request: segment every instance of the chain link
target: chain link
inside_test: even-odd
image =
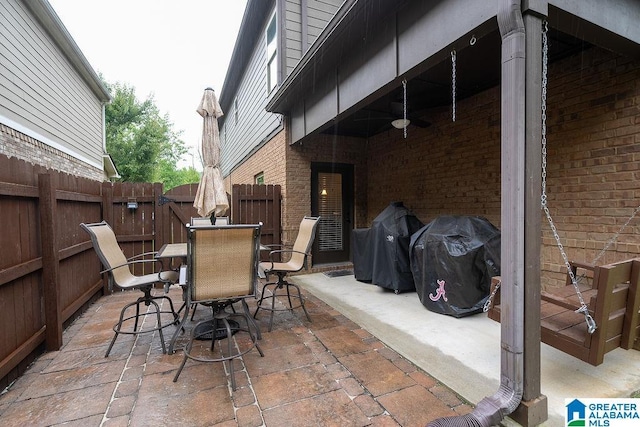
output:
[[[600,259],[606,252],[612,244],[616,242],[619,236],[635,217],[640,211],[640,204],[634,211],[630,217],[625,223],[615,234],[607,243],[600,252],[594,259],[592,262],[592,264],[596,265]]]
[[[402,83],[403,87],[403,121],[404,119],[403,133],[405,140],[407,137],[407,105],[407,83],[406,79],[403,79]]]
[[[483,307],[483,312],[488,312],[492,305],[495,296],[498,290],[500,289],[501,285],[501,281],[498,281],[498,282],[489,296],[485,303]]]
[[[547,165],[547,142],[546,135],[547,131],[546,122],[547,101],[548,71],[548,24],[545,20],[543,23],[542,38],[543,43],[542,56],[542,95],[541,103],[542,121],[541,125],[542,157],[542,182],[541,205],[551,229],[555,240],[566,267],[580,304],[580,308],[575,312],[584,314],[589,334],[594,333],[597,328],[597,324],[589,312],[579,287],[579,282],[571,266],[567,255],[562,244],[556,227],[554,223],[547,204],[548,199],[546,191]]]
[[[451,51],[452,74],[452,121],[455,122],[456,120],[456,60],[457,55],[455,49]]]

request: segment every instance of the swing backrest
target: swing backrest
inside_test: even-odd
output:
[[[594,281],[597,285],[597,295],[593,296],[590,305],[594,311],[593,317],[598,322],[598,329],[589,337],[592,341],[589,346],[591,350],[588,362],[595,365],[602,363],[605,353],[622,345],[622,333],[624,328],[631,273],[633,262],[629,260],[622,262],[596,267],[594,273]]]
[[[581,293],[597,326],[593,334],[588,333],[584,315],[575,311],[582,306],[572,283],[559,289],[554,289],[553,293],[543,291],[541,297],[541,338],[543,342],[563,352],[596,366],[602,363],[606,353],[618,347],[628,349],[634,347],[634,342],[640,333],[640,258],[627,260],[603,266],[595,266],[575,262],[570,264],[578,278],[586,272],[587,279],[580,282]],[[494,305],[487,313],[491,319],[500,321],[500,301],[497,293],[494,297]]]
[[[640,338],[640,257],[633,260],[628,296],[627,299],[627,307],[625,319],[625,324],[623,328],[621,347],[625,349],[635,348],[640,350],[640,347],[634,347],[635,341]]]

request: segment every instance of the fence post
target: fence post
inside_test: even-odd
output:
[[[56,229],[57,207],[56,189],[50,174],[39,174],[38,184],[39,192],[39,203],[43,269],[42,273],[46,329],[45,334],[46,350],[51,351],[58,350],[62,345],[62,307],[60,307],[59,288],[60,280],[58,243]]]
[[[158,251],[165,242],[164,229],[164,222],[163,207],[159,205],[159,199],[163,194],[163,183],[155,183],[153,189],[154,187],[153,195],[154,199],[153,203],[154,209],[154,219],[153,223],[154,237],[154,249],[152,250]]]
[[[109,225],[113,227],[113,183],[104,181],[102,187],[102,220],[106,221]],[[111,293],[109,289],[108,274],[106,273],[102,275],[103,277],[103,295],[108,295]]]

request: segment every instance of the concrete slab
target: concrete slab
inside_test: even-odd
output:
[[[416,292],[397,294],[374,285],[358,282],[353,275],[330,278],[322,273],[316,273],[290,278],[295,282],[367,330],[389,346],[473,404],[477,404],[484,397],[493,395],[498,390],[500,371],[500,325],[482,314],[459,319],[431,312],[423,307]],[[564,424],[564,398],[629,397],[633,392],[640,390],[640,351],[617,349],[607,354],[602,365],[595,367],[542,344],[541,352],[542,378],[541,383],[542,393],[547,396],[549,419],[542,426],[556,426]],[[505,424],[510,424],[507,418]]]

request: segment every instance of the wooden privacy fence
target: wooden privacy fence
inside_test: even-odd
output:
[[[232,189],[231,205],[232,211],[232,222],[237,223],[255,223],[262,222],[263,224],[261,231],[261,243],[265,245],[281,243],[281,187],[278,185],[247,185],[235,184]],[[260,254],[264,261],[268,259],[268,253],[264,252]]]
[[[1,226],[0,266],[0,389],[4,388],[25,371],[28,365],[44,350],[56,350],[61,347],[63,330],[91,301],[108,292],[106,276],[100,274],[102,268],[87,234],[78,225],[105,220],[111,225],[126,256],[158,250],[163,243],[186,242],[185,223],[196,214],[193,204],[197,184],[177,187],[164,194],[162,184],[99,182],[54,171],[0,154],[0,222]],[[277,198],[269,202],[262,199],[256,201],[260,208],[242,207],[242,216],[236,216],[232,209],[232,221],[263,222],[268,243],[280,243],[280,186],[261,186],[265,192]],[[143,263],[135,266],[134,274],[144,274],[151,264]],[[266,202],[276,213],[262,209]],[[246,188],[243,194],[253,192]]]

